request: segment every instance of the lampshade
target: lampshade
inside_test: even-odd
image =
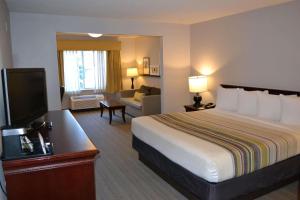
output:
[[[101,37],[102,35],[103,34],[93,33],[88,33],[89,36],[95,38]]]
[[[207,91],[207,77],[205,76],[191,76],[193,77],[189,77],[189,91],[193,93],[198,93]]]
[[[135,67],[129,67],[131,68],[127,68],[127,76],[129,77],[133,77],[138,76],[138,69]]]

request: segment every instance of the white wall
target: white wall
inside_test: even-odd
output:
[[[5,67],[11,67],[12,65],[11,47],[10,36],[9,29],[10,31],[9,15],[8,10],[6,4],[4,0],[0,0],[0,70],[4,68]],[[5,124],[4,104],[3,100],[2,81],[0,76],[0,126],[6,125]],[[2,162],[0,160],[0,182],[5,186],[2,166]],[[1,190],[0,191],[0,199],[2,200],[6,199],[5,195],[3,194]],[[0,154],[2,151],[2,146],[1,137],[0,140]]]
[[[59,96],[57,64],[56,45],[56,32],[99,32],[105,34],[123,34],[144,35],[163,36],[163,73],[162,90],[163,94],[162,99],[162,108],[163,112],[182,110],[182,105],[189,102],[189,95],[187,82],[187,78],[190,73],[190,27],[186,25],[135,22],[137,21],[115,20],[80,17],[37,14],[21,13],[12,13],[11,14],[11,33],[14,67],[46,67],[49,104],[49,110],[60,109],[60,100]]]
[[[5,0],[0,0],[0,70],[4,68],[5,67],[12,67],[12,66],[11,43],[9,29],[10,31],[9,16],[8,10],[4,1]],[[1,76],[0,79],[0,126],[3,126],[5,123],[4,107],[2,85]]]
[[[191,62],[195,71],[206,74],[212,73],[209,80],[209,88],[214,91],[217,85],[221,83],[283,89],[300,91],[300,26],[299,22],[300,16],[300,0],[289,3],[245,13],[197,24],[192,25],[191,30]]]
[[[150,59],[150,65],[159,66],[161,65],[160,53],[161,49],[161,38],[159,37],[139,37],[135,39],[136,57],[136,58],[140,72],[143,73],[143,57],[149,57]],[[157,77],[154,77],[140,76],[137,81],[138,81],[139,85],[145,85],[160,88],[160,86],[161,78]]]
[[[129,67],[133,67],[137,66],[136,59],[135,38],[120,38],[121,46],[120,56],[121,56],[122,75],[122,79],[123,89],[126,90],[131,88],[131,80],[128,76],[127,78],[127,68]],[[135,78],[134,83],[135,88],[138,88],[138,86]]]
[[[123,89],[131,89],[131,79],[127,77],[126,71],[128,67],[138,67],[139,74],[143,74],[143,57],[150,57],[150,64],[158,66],[161,65],[161,61],[160,57],[161,51],[161,37],[147,36],[137,36],[139,37],[125,38],[120,38],[121,44],[121,59],[122,65],[123,85]],[[155,77],[140,76],[134,79],[134,88],[138,88],[142,85],[152,86],[155,87],[160,88],[161,82],[161,78]]]

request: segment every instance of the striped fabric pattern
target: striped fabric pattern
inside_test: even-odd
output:
[[[170,127],[189,134],[222,147],[231,153],[234,161],[235,171],[235,177],[237,177],[249,173],[293,156],[297,154],[297,142],[295,137],[291,133],[277,130],[273,127],[263,126],[252,121],[239,120],[239,119],[222,115],[218,115],[210,112],[200,111],[199,112],[179,113],[164,114],[150,116],[155,120],[164,124]]]

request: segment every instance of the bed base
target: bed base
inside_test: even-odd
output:
[[[300,156],[296,156],[259,170],[252,173],[218,183],[211,183],[195,175],[179,165],[170,160],[158,151],[133,135],[132,145],[134,149],[138,151],[140,161],[141,161],[166,181],[189,199],[206,200],[227,200],[232,199],[247,200],[255,198],[270,192],[294,181],[299,180],[300,174]]]

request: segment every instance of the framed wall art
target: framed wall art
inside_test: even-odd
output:
[[[150,75],[153,76],[160,76],[160,70],[159,65],[153,65],[151,66],[150,67]]]
[[[150,57],[144,57],[143,60],[143,74],[146,75],[150,75]]]

